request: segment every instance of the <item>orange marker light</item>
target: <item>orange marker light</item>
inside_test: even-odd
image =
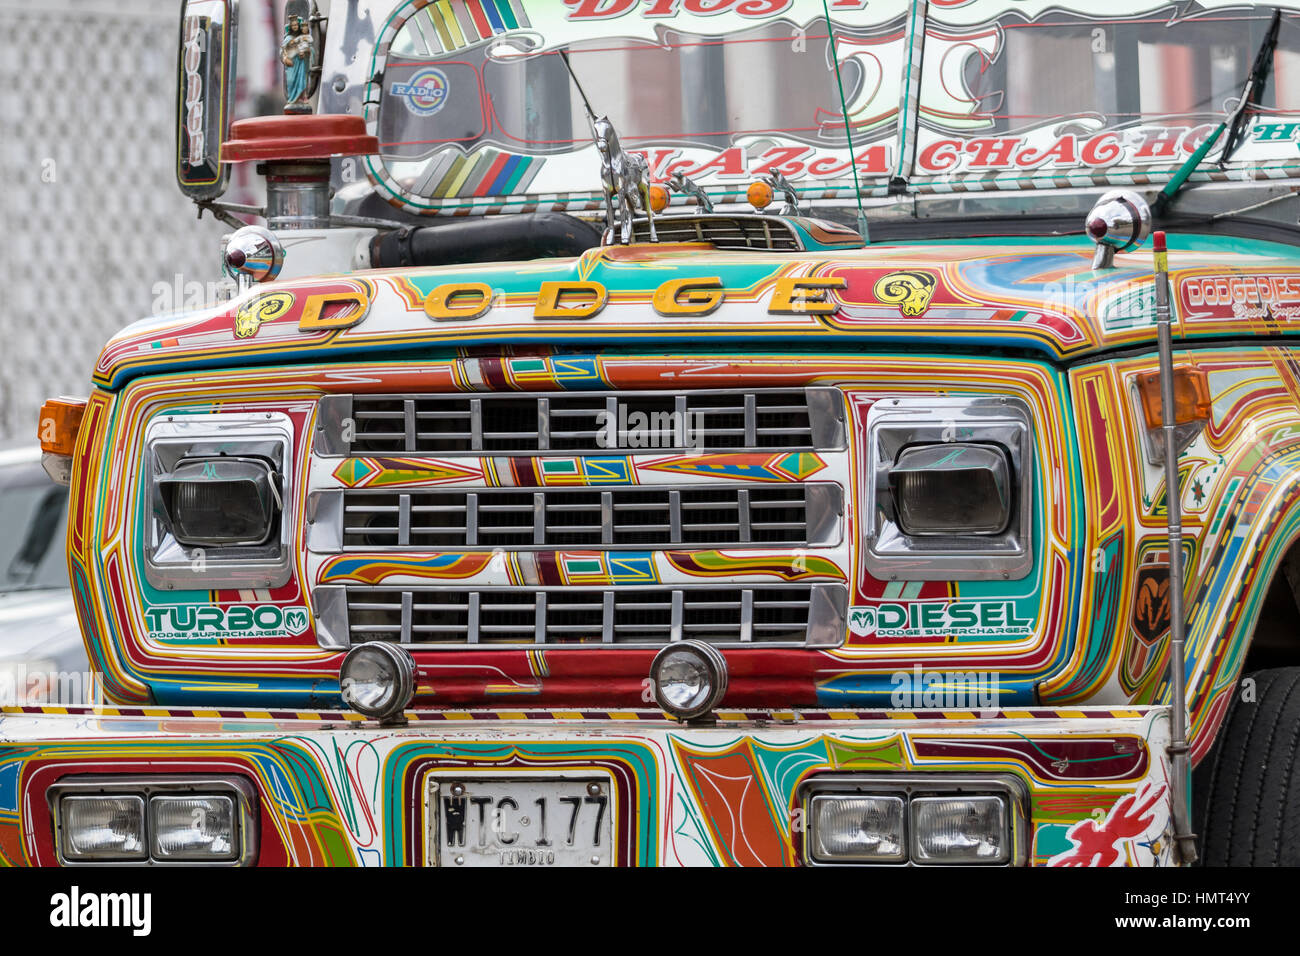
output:
[[[62,397],[48,400],[41,407],[38,428],[38,435],[42,452],[70,457],[74,453],[78,434],[87,405],[86,400]]]
[[[771,186],[763,181],[757,181],[750,184],[747,191],[747,199],[752,206],[759,210],[766,208],[773,200],[773,191]]]
[[[651,184],[649,187],[649,196],[651,209],[657,214],[662,212],[669,204],[669,194],[667,189],[663,186],[659,184]]]
[[[1174,369],[1174,424],[1184,424],[1196,421],[1208,421],[1211,414],[1211,403],[1207,375],[1202,369],[1186,366],[1179,366]],[[1158,371],[1137,375],[1137,384],[1148,429],[1157,429],[1163,426],[1160,380]]]

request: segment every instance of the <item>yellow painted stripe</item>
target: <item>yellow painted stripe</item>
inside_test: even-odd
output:
[[[1077,710],[1058,710],[1055,716],[1061,718],[1066,718],[1085,719],[1086,715],[1083,711]]]
[[[896,711],[892,710],[887,712],[889,717],[892,719],[909,719],[913,720],[917,719],[917,715],[915,713],[908,711]]]
[[[452,10],[450,0],[439,0],[437,8],[451,36],[454,48],[461,48],[468,44]]]
[[[846,711],[828,711],[828,717],[833,720],[858,720],[856,712]]]
[[[971,720],[976,719],[976,715],[974,712],[966,711],[954,711],[945,713],[945,718],[953,720]]]
[[[265,720],[273,719],[271,713],[268,711],[245,711],[244,716],[248,718],[261,719],[267,719]]]
[[[1142,716],[1141,711],[1131,710],[1111,710],[1112,716],[1124,718],[1137,718]]]
[[[302,720],[319,720],[320,718],[319,713],[307,712],[297,712],[297,717]]]
[[[445,719],[450,720],[473,720],[472,715],[464,712],[453,712],[445,712]]]
[[[68,711],[67,708],[50,706],[44,709],[44,713],[59,715],[67,715]],[[162,715],[166,715],[166,711],[162,711]],[[150,716],[157,716],[157,714],[153,714]]]
[[[220,712],[215,710],[196,710],[193,712],[195,717],[200,717],[212,719],[219,719],[221,716]]]
[[[792,710],[786,710],[784,711],[774,711],[771,715],[773,719],[785,721],[793,721],[798,719],[798,715]]]
[[[1032,719],[1032,716],[1030,712],[1021,710],[1007,710],[1003,712],[1004,717],[1018,719]]]
[[[439,184],[438,191],[442,196],[455,196],[459,191],[477,163],[468,157],[460,157],[454,162],[453,168],[445,179]]]
[[[434,25],[444,49],[449,50],[453,48],[453,44],[451,38],[443,21],[443,15],[438,5],[435,5],[428,8],[429,19]]]
[[[577,711],[555,711],[552,715],[558,719],[577,720],[583,719],[582,713]]]
[[[528,718],[524,712],[514,711],[498,711],[494,713],[498,719],[509,720],[524,720]]]

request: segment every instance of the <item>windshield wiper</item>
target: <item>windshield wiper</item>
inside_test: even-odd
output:
[[[1198,148],[1176,172],[1156,198],[1153,209],[1154,216],[1161,216],[1192,173],[1197,170],[1227,128],[1228,137],[1218,161],[1222,167],[1241,143],[1247,119],[1247,109],[1253,103],[1257,104],[1262,97],[1272,65],[1273,53],[1276,47],[1280,27],[1281,9],[1275,8],[1269,27],[1262,42],[1233,112],[1218,125]]]

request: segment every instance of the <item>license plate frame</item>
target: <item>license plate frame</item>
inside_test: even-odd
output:
[[[454,869],[476,867],[602,867],[616,864],[617,802],[609,774],[587,771],[568,773],[465,773],[440,771],[428,775],[423,788],[426,825],[425,865]]]

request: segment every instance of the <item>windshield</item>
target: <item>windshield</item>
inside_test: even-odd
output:
[[[625,148],[642,153],[660,182],[679,170],[697,181],[715,201],[739,201],[753,178],[779,170],[805,198],[834,206],[892,193],[1133,183],[1138,175],[1162,184],[1233,109],[1272,15],[1272,6],[1185,2],[1116,4],[1033,0],[945,0],[925,5],[889,0],[496,0],[431,4],[399,2],[378,38],[365,114],[382,147],[368,162],[380,189],[393,201],[419,212],[507,211],[540,208],[593,209],[600,201],[600,167],[579,85],[597,115],[609,115]],[[1300,17],[1293,3],[1284,14],[1270,81],[1228,170],[1236,178],[1281,178],[1300,169]],[[1221,177],[1213,151],[1200,178]],[[568,52],[577,84],[565,68],[560,51]]]
[[[37,467],[17,480],[0,472],[0,594],[16,591],[43,588],[63,588],[69,586],[64,544],[66,523],[67,488],[52,484]]]

